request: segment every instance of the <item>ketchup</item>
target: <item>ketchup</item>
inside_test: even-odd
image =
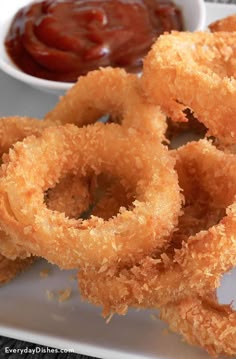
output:
[[[13,62],[24,72],[33,76],[56,81],[75,82],[80,75],[84,75],[89,71],[102,67],[108,66],[125,68],[128,72],[139,72],[142,68],[142,59],[146,54],[157,37],[165,31],[178,30],[183,30],[181,12],[172,1],[162,0],[50,0],[35,2],[19,10],[13,20],[5,40],[6,49]]]

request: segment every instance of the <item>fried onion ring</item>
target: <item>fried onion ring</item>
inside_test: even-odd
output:
[[[221,276],[236,264],[236,243],[234,234],[236,230],[236,205],[235,201],[236,189],[236,165],[235,156],[231,154],[225,154],[217,149],[205,140],[190,143],[176,151],[177,162],[176,167],[185,198],[187,210],[180,221],[180,228],[169,241],[170,245],[169,250],[160,255],[143,257],[140,263],[130,267],[116,267],[102,266],[98,272],[82,268],[78,275],[80,288],[83,296],[94,304],[103,306],[105,316],[114,313],[125,314],[129,306],[153,308],[165,305],[173,298],[179,300],[195,293],[203,295],[210,290],[214,290],[220,283]],[[192,213],[189,217],[189,208],[193,209]],[[203,224],[202,229],[199,225],[199,219]],[[206,208],[208,212],[208,220],[206,220]],[[196,210],[197,200],[200,209]]]
[[[183,115],[183,108],[191,108],[197,116],[198,120],[204,124],[208,130],[208,134],[217,137],[223,144],[232,144],[236,143],[236,121],[234,121],[236,114],[236,104],[235,100],[236,92],[235,67],[236,56],[235,48],[236,34],[232,33],[229,37],[228,33],[215,33],[197,32],[193,33],[183,32],[171,32],[173,33],[160,36],[155,44],[144,60],[143,75],[141,79],[144,91],[149,102],[160,105],[167,115],[174,120],[179,120]]]
[[[231,305],[220,305],[213,299],[208,299],[208,297],[201,298],[196,296],[197,297],[188,297],[178,302],[168,304],[168,305],[161,308],[160,318],[168,322],[171,330],[181,334],[187,342],[193,345],[200,346],[208,352],[213,357],[217,357],[220,355],[236,355],[236,312],[232,310]]]
[[[236,14],[232,15],[216,21],[212,23],[209,25],[208,26],[212,33],[213,32],[232,32],[236,31]]]
[[[65,212],[66,215],[71,217],[76,216],[78,217],[80,213],[86,210],[89,204],[89,189],[84,180],[78,178],[74,178],[70,176],[64,179],[54,188],[49,190],[46,201],[48,207],[54,210]],[[38,137],[41,134],[43,129],[50,127],[53,124],[49,121],[44,121],[33,118],[16,116],[14,117],[5,117],[0,119],[0,156],[7,158],[7,154],[10,148],[15,142],[23,140],[26,137],[33,134]],[[16,257],[24,258],[28,256],[28,255],[22,246],[15,246],[12,242],[11,238],[7,233],[0,229],[0,253],[10,259],[9,264],[11,273],[14,264],[13,260],[16,260],[16,269],[19,262],[23,268],[23,261],[19,261]],[[5,272],[6,268],[7,259],[5,262]],[[26,263],[30,262],[27,258]]]
[[[66,217],[75,218],[79,218],[83,212],[87,210],[89,206],[91,201],[91,197],[89,191],[89,186],[84,178],[78,178],[78,176],[73,175],[69,175],[64,178],[54,187],[48,190],[46,196],[45,202],[46,202],[48,208],[52,210],[64,213]]]
[[[11,117],[6,117],[0,118],[0,156],[8,152],[10,147],[15,143],[22,140],[29,135],[33,135],[37,136],[41,134],[42,130],[48,127],[54,125],[49,121],[44,121],[33,118],[16,116]]]
[[[15,276],[24,271],[36,260],[32,257],[31,257],[24,259],[10,260],[0,254],[0,284],[5,284],[15,278]]]
[[[140,81],[136,75],[128,74],[123,69],[106,67],[99,70],[92,71],[85,76],[81,76],[78,81],[66,94],[59,102],[45,117],[46,120],[55,121],[64,124],[69,122],[81,127],[85,125],[94,123],[103,116],[109,114],[117,121],[121,122],[123,126],[134,128],[139,131],[144,132],[163,140],[167,127],[165,117],[160,110],[159,106],[151,105],[145,101],[140,88]]]
[[[50,121],[40,121],[34,118],[14,116],[12,117],[4,117],[0,119],[0,156],[2,156],[8,152],[10,147],[16,142],[21,140],[28,136],[33,134],[37,136],[42,132],[42,130],[50,125]],[[16,274],[29,266],[33,262],[32,258],[23,259],[23,258],[27,256],[23,248],[18,248],[16,254],[16,249],[14,245],[12,245],[10,238],[3,230],[0,230],[0,256],[2,263],[0,271],[0,275],[2,279],[1,282],[7,282],[15,277]],[[15,259],[19,255],[22,259]],[[11,259],[6,259],[5,255],[9,258]]]
[[[91,189],[92,193],[92,197],[94,201],[94,204],[91,213],[94,216],[100,217],[106,220],[117,215],[121,208],[127,208],[132,209],[132,203],[135,197],[133,192],[129,193],[127,191],[117,178],[109,178],[102,175],[96,178]]]
[[[154,139],[144,140],[138,136],[135,130],[128,131],[121,126],[113,124],[106,125],[98,123],[91,126],[81,128],[71,125],[46,129],[40,138],[28,137],[22,143],[18,142],[10,152],[8,160],[2,167],[3,174],[0,185],[0,222],[4,230],[8,232],[15,243],[23,244],[26,249],[30,254],[41,256],[63,268],[76,268],[89,265],[99,267],[103,263],[132,263],[138,260],[155,249],[165,247],[168,234],[172,231],[176,223],[181,202],[177,176],[173,168],[175,162],[168,154],[167,150]],[[43,202],[43,193],[54,184],[69,173],[85,175],[92,173],[97,175],[102,172],[109,173],[120,178],[125,188],[134,188],[136,197],[132,210],[124,210],[108,222],[96,217],[83,221],[66,218],[64,214],[49,210]]]

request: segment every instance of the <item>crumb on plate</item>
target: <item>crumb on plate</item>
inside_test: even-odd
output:
[[[41,271],[40,272],[40,278],[47,278],[49,275],[51,271],[49,268],[46,268]]]

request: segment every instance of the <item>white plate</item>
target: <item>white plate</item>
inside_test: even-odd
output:
[[[69,280],[70,273],[61,271],[43,261],[34,265],[31,269],[11,283],[1,288],[0,303],[0,334],[6,336],[63,349],[72,349],[76,352],[106,359],[149,359],[153,358],[160,359],[207,359],[208,355],[199,349],[190,347],[182,342],[180,337],[174,334],[164,335],[162,330],[167,327],[163,322],[151,320],[151,311],[138,311],[131,310],[126,317],[114,317],[109,325],[105,323],[100,314],[100,310],[88,304],[81,302],[77,289],[77,284]],[[56,96],[46,94],[21,83],[0,72],[0,116],[7,115],[24,115],[40,117],[46,112],[53,107],[57,100]],[[208,4],[208,22],[223,17],[236,11],[236,6]],[[73,286],[72,299],[60,305],[56,300],[48,301],[45,290],[58,290]],[[220,290],[222,302],[230,302],[234,295],[233,290],[235,282],[235,276],[228,276]],[[46,279],[39,279],[39,272],[46,267],[52,268],[52,274]]]

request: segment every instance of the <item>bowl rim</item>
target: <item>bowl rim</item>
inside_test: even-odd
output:
[[[63,82],[57,81],[48,80],[32,76],[28,74],[17,68],[15,64],[12,62],[9,63],[5,62],[0,56],[0,69],[1,69],[6,73],[17,79],[35,87],[38,87],[59,90],[65,90],[70,88],[74,83]],[[10,57],[8,56],[9,60],[11,61]]]
[[[197,31],[204,30],[206,26],[206,14],[207,16],[206,9],[206,4],[204,0],[198,0],[199,9],[200,17],[199,15],[199,20],[196,27],[196,30],[193,31]]]

